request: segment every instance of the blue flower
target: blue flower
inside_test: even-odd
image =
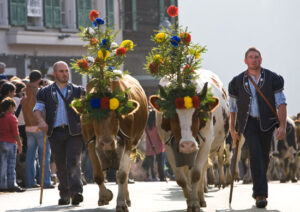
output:
[[[96,28],[98,25],[102,25],[106,22],[101,18],[97,18],[93,21],[93,24]]]
[[[99,45],[101,49],[102,46],[106,47],[107,50],[110,50],[110,46],[107,39],[104,38],[100,44]]]
[[[100,104],[101,100],[100,98],[95,98],[91,100],[90,103],[91,107],[95,109],[98,108],[100,108]]]
[[[107,68],[111,71],[113,71],[115,68],[116,67],[110,66]]]
[[[173,47],[174,46],[178,46],[179,42],[180,44],[181,39],[177,36],[173,36],[170,40],[170,41]]]

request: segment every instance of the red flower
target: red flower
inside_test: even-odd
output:
[[[192,99],[193,107],[197,109],[200,105],[200,101],[198,96],[193,96]]]
[[[89,68],[88,63],[85,59],[80,59],[80,61],[79,59],[77,63],[78,67],[85,69],[88,69]]]
[[[184,109],[185,107],[184,102],[184,98],[183,97],[179,97],[175,99],[175,105],[177,109]]]
[[[90,12],[89,17],[91,21],[92,22],[101,15],[100,14],[98,11],[94,10],[93,10],[91,11]]]
[[[151,74],[157,74],[158,70],[158,65],[156,63],[152,62],[148,65],[148,69],[150,70]]]
[[[99,42],[99,40],[95,38],[92,38],[90,41],[90,45],[92,46],[96,46]]]
[[[178,7],[171,5],[167,10],[168,15],[172,17],[174,17],[178,16]]]
[[[102,109],[109,109],[109,98],[108,97],[105,97],[101,98],[101,103],[100,104]]]
[[[119,47],[118,49],[117,47],[116,54],[118,56],[125,55],[126,53],[126,49],[123,47]]]
[[[192,70],[190,66],[190,64],[189,66],[188,64],[184,66],[183,71],[185,72],[189,72],[187,73],[191,72],[194,72],[193,68]]]
[[[189,44],[191,41],[191,35],[189,33],[185,32],[184,32],[180,34],[180,38],[183,43],[185,44]]]

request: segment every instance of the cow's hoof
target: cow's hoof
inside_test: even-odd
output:
[[[126,203],[128,207],[131,207],[131,200],[126,200]]]
[[[98,202],[98,206],[108,205],[109,203],[113,198],[113,194],[108,188],[105,192],[105,195],[101,196],[100,197],[99,201]]]
[[[293,184],[294,183],[297,183],[297,178],[296,180],[295,178],[291,180]]]
[[[200,206],[203,207],[207,207],[206,201],[205,200],[201,201],[200,199]]]
[[[128,208],[125,204],[125,206],[117,206],[116,208],[116,212],[129,212]]]
[[[280,183],[285,183],[287,181],[285,180],[280,180]]]
[[[200,212],[200,208],[195,206],[188,206],[187,211],[188,212]]]

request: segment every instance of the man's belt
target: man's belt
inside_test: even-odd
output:
[[[68,125],[64,124],[59,126],[58,126],[53,129],[67,129],[68,127]]]

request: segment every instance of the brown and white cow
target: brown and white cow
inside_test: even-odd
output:
[[[113,193],[104,186],[104,175],[103,171],[109,168],[117,169],[118,194],[116,211],[128,211],[128,206],[132,205],[129,197],[128,184],[128,176],[130,169],[130,157],[136,150],[139,140],[143,134],[148,116],[148,109],[147,98],[144,91],[137,80],[126,74],[122,79],[111,82],[111,91],[119,88],[123,91],[130,87],[130,91],[128,95],[129,101],[133,101],[135,104],[135,110],[119,119],[114,111],[111,111],[108,117],[100,122],[96,121],[82,122],[82,130],[84,138],[89,142],[87,143],[90,157],[91,158],[94,178],[100,189],[98,205],[100,206],[108,204],[113,197]],[[93,92],[93,87],[92,89],[89,84],[87,87],[87,92]]]
[[[175,178],[178,185],[182,187],[188,206],[188,211],[200,211],[200,205],[205,208],[206,204],[204,199],[203,184],[204,177],[206,173],[207,162],[209,153],[217,151],[223,143],[228,133],[229,125],[229,106],[226,92],[221,81],[218,76],[211,72],[206,70],[195,70],[197,78],[193,81],[197,86],[197,93],[201,93],[206,83],[213,95],[216,99],[218,104],[212,105],[212,111],[209,113],[210,119],[206,122],[200,119],[198,115],[199,111],[196,111],[195,108],[185,109],[176,109],[174,116],[168,119],[164,118],[162,113],[157,113],[157,125],[158,131],[162,139],[166,142],[165,138],[171,135],[171,139],[165,145],[167,157],[175,174]],[[166,77],[160,80],[160,86],[167,87],[170,83]],[[149,98],[151,106],[155,108],[155,102],[159,96],[152,96]]]

